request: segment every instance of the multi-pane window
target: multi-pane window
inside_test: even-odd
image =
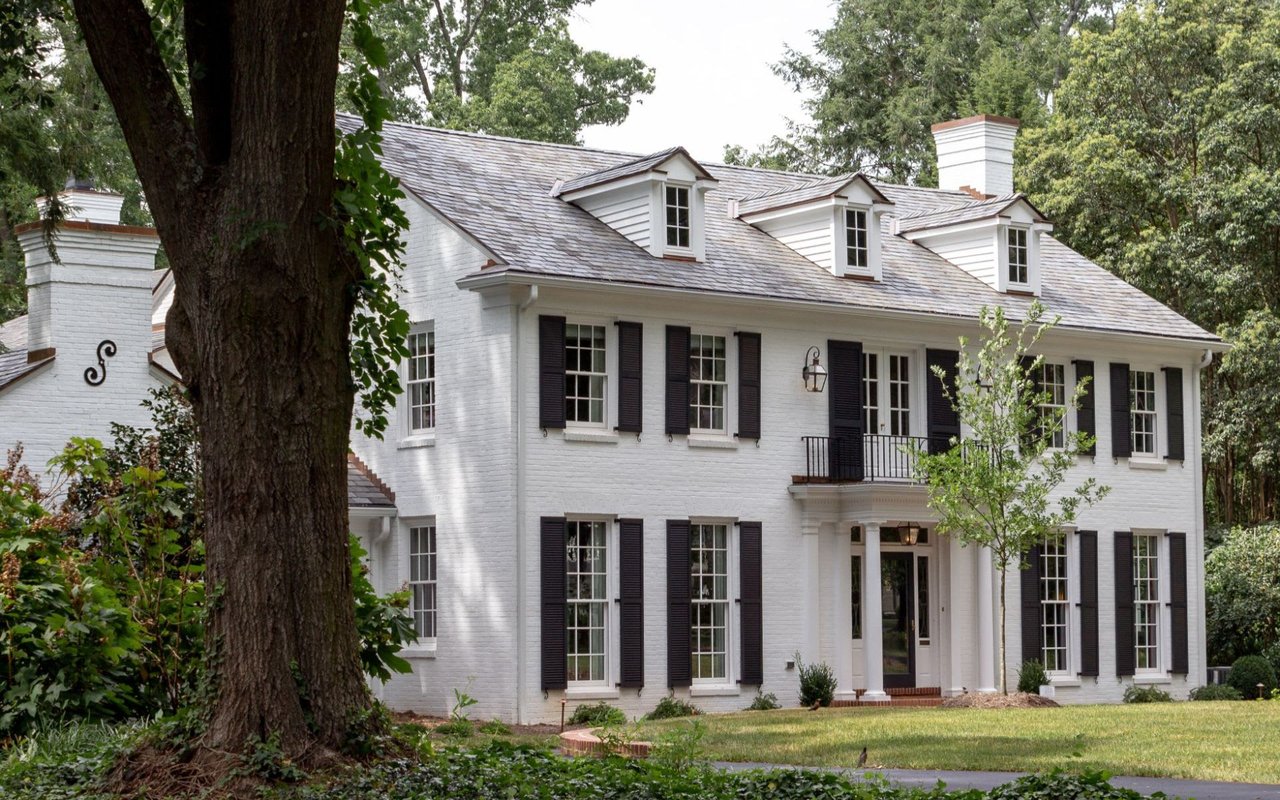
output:
[[[1010,227],[1007,232],[1008,250],[1008,271],[1010,283],[1025,284],[1029,282],[1029,261],[1026,229]]]
[[[1131,370],[1129,374],[1129,386],[1132,453],[1144,455],[1156,455],[1157,450],[1156,415],[1156,384],[1154,372]]]
[[[1159,562],[1157,537],[1149,535],[1133,535],[1134,606],[1136,666],[1139,670],[1157,670],[1159,666]]]
[[[846,209],[845,214],[847,265],[852,268],[866,269],[869,264],[867,213],[865,210]]]
[[[665,192],[666,238],[667,246],[686,248],[690,246],[690,191],[687,187],[667,186]]]
[[[879,354],[863,351],[863,398],[864,432],[868,434],[879,434],[880,419],[879,396]]]
[[[917,630],[920,645],[929,645],[930,629],[929,561],[927,556],[917,556],[915,560],[917,571],[916,581],[917,593],[917,611],[918,623]]]
[[[726,353],[726,340],[724,336],[707,335],[694,333],[690,338],[690,398],[689,423],[691,430],[721,432],[726,430],[727,364]]]
[[[910,370],[909,357],[904,355],[890,355],[888,359],[889,373],[888,379],[889,397],[889,411],[890,435],[905,436],[910,434]]]
[[[597,425],[603,425],[605,421],[606,375],[606,335],[604,326],[569,323],[565,327],[566,357],[565,380],[565,416],[566,422]]]
[[[437,636],[437,566],[436,529],[434,525],[410,527],[409,565],[410,569],[409,586],[411,593],[411,610],[416,634],[419,639],[431,639]]]
[[[566,586],[567,590],[566,629],[567,679],[572,682],[604,682],[606,678],[606,639],[608,600],[607,590],[606,525],[603,521],[571,521],[566,524],[567,559],[566,564]]]
[[[1069,669],[1068,658],[1069,624],[1068,565],[1065,539],[1061,537],[1049,537],[1042,542],[1039,556],[1041,616],[1042,663],[1047,672],[1065,672]]]
[[[851,588],[852,638],[859,641],[862,637],[862,621],[861,586],[862,582],[861,565],[861,556],[854,553],[851,557]]]
[[[728,589],[728,528],[722,524],[695,524],[690,527],[691,631],[692,677],[696,680],[725,680],[727,676],[729,594]]]
[[[436,422],[435,354],[434,330],[412,332],[409,336],[407,343],[409,349],[407,384],[409,403],[409,433],[420,433],[434,429]]]
[[[1066,395],[1065,368],[1063,364],[1041,363],[1036,382],[1037,393],[1041,394],[1041,402],[1038,406],[1038,414],[1042,425],[1047,430],[1052,425],[1057,425],[1048,443],[1049,447],[1060,448],[1065,447],[1066,433],[1065,429]]]

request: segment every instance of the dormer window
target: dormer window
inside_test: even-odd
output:
[[[678,186],[666,185],[665,193],[666,242],[669,247],[690,248],[690,207],[689,188]]]
[[[1011,227],[1007,228],[1008,262],[1008,277],[1010,284],[1019,284],[1026,285],[1029,281],[1029,263],[1028,232],[1026,228]]]
[[[852,269],[865,270],[869,267],[869,253],[867,215],[867,211],[860,209],[845,209],[845,217],[847,266]]]

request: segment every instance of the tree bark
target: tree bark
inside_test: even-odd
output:
[[[191,88],[191,114],[188,118],[151,31],[149,15],[141,0],[75,0],[75,10],[94,65],[115,108],[174,272],[176,291],[165,338],[191,394],[202,443],[209,622],[207,634],[214,694],[203,745],[212,750],[241,752],[250,740],[278,734],[285,753],[311,759],[341,747],[353,718],[371,702],[359,665],[347,549],[346,458],[354,393],[347,356],[355,269],[332,223],[335,167],[334,94],[343,0],[187,0],[184,11]]]
[[[1006,567],[1000,566],[1000,598],[999,651],[999,673],[1000,687],[1002,694],[1008,695],[1007,685],[1006,646],[1006,594],[1007,572]]]

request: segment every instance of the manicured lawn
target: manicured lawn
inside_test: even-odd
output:
[[[706,731],[702,742],[713,760],[823,766],[855,766],[861,747],[868,747],[868,767],[1012,771],[1044,771],[1059,767],[1069,770],[1094,769],[1119,774],[1280,784],[1280,702],[1201,702],[1024,709],[826,709],[815,712],[800,709],[713,715],[699,718]],[[676,720],[645,725],[648,735],[688,721]]]

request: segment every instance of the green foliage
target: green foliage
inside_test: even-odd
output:
[[[109,800],[95,790],[97,785],[120,755],[135,744],[145,732],[142,723],[135,722],[117,726],[82,722],[42,727],[36,735],[22,739],[0,751],[0,795],[9,800]]]
[[[434,731],[441,735],[453,738],[469,738],[474,735],[474,726],[471,720],[464,717],[454,717],[437,726]]]
[[[1280,678],[1280,641],[1278,641],[1264,650],[1262,654],[1269,662],[1272,666],[1278,678]]]
[[[694,716],[702,714],[700,709],[691,703],[669,695],[663,697],[658,703],[656,707],[643,718],[647,721]]]
[[[1154,686],[1145,686],[1131,685],[1124,691],[1123,702],[1129,704],[1158,703],[1173,702],[1173,698],[1166,692]]]
[[[371,583],[365,561],[366,553],[356,536],[349,536],[349,547],[357,630],[360,636],[360,661],[365,673],[385,682],[395,673],[406,674],[412,671],[412,665],[397,654],[406,646],[416,642],[416,634],[412,619],[408,614],[410,594],[406,588],[380,597]]]
[[[1102,772],[1088,771],[1078,774],[1056,771],[1045,775],[1030,775],[998,787],[985,795],[990,800],[1101,800],[1139,800],[1144,796],[1132,790],[1114,786],[1109,783],[1109,774]]]
[[[1238,690],[1229,685],[1218,684],[1197,687],[1190,692],[1189,699],[1193,701],[1227,701],[1242,700],[1242,695]]]
[[[700,720],[694,720],[674,725],[663,730],[652,744],[649,756],[650,761],[678,773],[682,773],[707,763],[706,752],[703,742],[706,731]]]
[[[1266,525],[1253,528],[1237,528],[1228,532],[1220,545],[1207,555],[1205,566],[1205,588],[1207,608],[1206,629],[1210,663],[1224,664],[1246,655],[1269,652],[1268,648],[1280,649],[1280,525]]]
[[[468,714],[467,709],[479,703],[479,701],[465,692],[455,688],[453,691],[455,698],[455,702],[451,711],[451,719],[456,720],[464,720],[468,718]]]
[[[1227,681],[1230,686],[1238,691],[1243,698],[1254,699],[1259,697],[1258,684],[1262,685],[1262,697],[1267,697],[1271,691],[1277,687],[1276,672],[1265,658],[1255,655],[1247,655],[1236,660],[1232,665]]]
[[[797,654],[796,659],[799,675],[799,682],[800,690],[799,701],[801,706],[808,707],[817,704],[823,707],[829,707],[834,699],[834,694],[837,687],[837,682],[833,669],[824,662],[805,664]]]
[[[577,725],[599,726],[609,724],[625,724],[627,720],[625,713],[603,701],[593,704],[584,704],[577,706],[568,720],[568,724]]]
[[[296,783],[306,779],[306,773],[295,764],[285,755],[280,745],[279,732],[273,732],[264,740],[255,736],[246,746],[244,752],[241,756],[242,765],[239,770],[243,774],[250,775],[272,782]]]
[[[507,736],[511,734],[511,728],[500,720],[495,719],[482,724],[479,728],[480,733],[492,736]]]
[[[775,710],[782,707],[774,693],[758,693],[750,705],[747,709],[748,711]]]
[[[1048,683],[1048,677],[1043,665],[1038,659],[1024,661],[1018,673],[1017,691],[1034,694],[1038,693],[1040,686]]]

